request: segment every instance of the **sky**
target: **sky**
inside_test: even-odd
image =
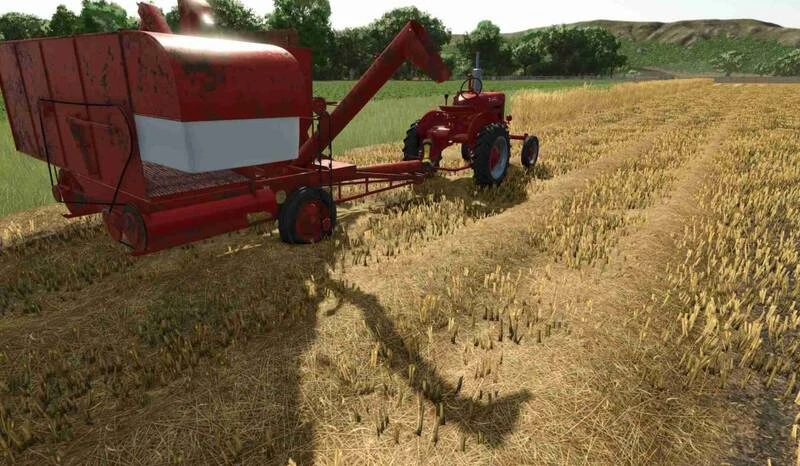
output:
[[[598,19],[665,22],[692,19],[732,19],[749,18],[775,23],[785,27],[800,28],[800,0],[559,0],[555,1],[511,0],[478,1],[462,0],[429,0],[424,2],[409,0],[330,0],[332,9],[331,23],[335,29],[366,25],[390,9],[413,5],[441,19],[452,32],[458,34],[472,30],[480,20],[488,19],[498,25],[503,32],[515,32],[536,27]],[[9,11],[19,11],[49,18],[57,5],[62,3],[76,12],[80,10],[81,0],[0,0],[0,15]],[[272,10],[272,0],[240,0],[247,6],[262,16]],[[137,15],[136,0],[113,0],[128,10],[133,17]],[[176,4],[178,0],[153,0],[157,5],[166,11]]]

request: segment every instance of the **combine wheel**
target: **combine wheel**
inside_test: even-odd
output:
[[[474,149],[473,169],[475,182],[480,186],[497,186],[502,182],[506,175],[509,166],[510,150],[510,141],[508,131],[502,126],[498,124],[491,124],[484,127],[479,134]]]
[[[524,167],[529,168],[535,166],[538,159],[539,151],[539,141],[537,136],[529,136],[524,139],[521,154],[521,162]]]
[[[419,138],[417,130],[417,122],[414,122],[409,128],[404,139],[403,156],[403,161],[418,160],[420,157],[420,147]]]
[[[279,212],[278,222],[280,237],[284,242],[292,244],[304,244],[320,242],[324,237],[331,235],[335,227],[336,219],[336,205],[329,193],[320,188],[312,187],[301,187],[289,195]]]

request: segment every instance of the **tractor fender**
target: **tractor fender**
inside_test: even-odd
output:
[[[490,124],[494,123],[504,125],[503,119],[499,119],[497,114],[492,112],[483,112],[475,117],[470,124],[468,132],[468,142],[471,146],[475,144],[478,135],[481,129]]]
[[[425,114],[417,123],[417,131],[421,141],[429,137],[428,132],[433,127],[447,123],[447,113],[437,110],[432,110]]]

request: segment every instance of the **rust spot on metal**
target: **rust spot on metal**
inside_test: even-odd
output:
[[[214,66],[208,59],[201,59],[194,61],[183,61],[181,64],[182,71],[193,80],[200,80],[205,91],[211,92],[224,85],[226,78],[224,69],[218,66]]]
[[[92,163],[91,156],[89,152],[90,148],[90,143],[88,140],[86,132],[83,128],[76,124],[70,124],[70,131],[73,137],[77,141],[83,158],[87,168],[90,172],[94,172],[94,164]]]

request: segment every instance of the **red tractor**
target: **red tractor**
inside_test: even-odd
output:
[[[472,168],[476,183],[481,186],[495,186],[500,184],[505,177],[509,166],[511,140],[522,140],[521,162],[526,168],[533,167],[538,159],[539,141],[535,135],[513,135],[509,133],[509,125],[513,117],[505,114],[506,96],[501,92],[483,92],[479,56],[476,56],[476,66],[463,83],[454,98],[452,105],[448,105],[448,96],[445,94],[445,105],[430,111],[408,129],[404,141],[403,160],[425,160],[439,170],[450,171],[459,171]],[[444,148],[461,143],[461,156],[468,165],[455,169],[448,169],[439,166]]]

